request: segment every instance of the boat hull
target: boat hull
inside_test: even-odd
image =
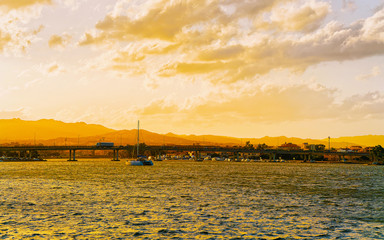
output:
[[[153,166],[153,162],[150,160],[132,160],[131,162],[130,160],[130,165],[133,166]]]
[[[143,162],[141,161],[136,160],[132,160],[131,162],[130,160],[130,165],[133,166],[143,166]]]

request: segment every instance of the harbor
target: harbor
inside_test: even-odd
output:
[[[175,238],[184,239],[229,239],[233,238],[250,239],[288,238],[303,239],[382,239],[384,226],[382,221],[384,214],[383,168],[365,165],[272,163],[245,164],[240,162],[190,161],[168,161],[156,162],[153,167],[138,168],[127,165],[122,161],[114,162],[108,159],[83,159],[75,163],[60,159],[48,159],[44,164],[28,163],[1,163],[0,185],[5,186],[0,189],[0,222],[7,231],[0,233],[0,237],[14,239],[161,239]]]

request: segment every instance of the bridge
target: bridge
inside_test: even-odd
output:
[[[119,156],[118,154],[119,150],[131,150],[132,146],[127,145],[127,146],[106,147],[94,146],[74,146],[70,145],[72,146],[0,146],[0,151],[12,151],[16,152],[27,151],[31,154],[31,151],[69,151],[69,157],[68,161],[77,161],[76,158],[76,151],[81,150],[106,150],[113,151],[113,161],[119,161]]]
[[[306,160],[310,160],[312,156],[337,156],[340,160],[346,157],[366,157],[371,158],[370,153],[364,152],[349,152],[319,151],[288,150],[276,149],[254,149],[239,147],[229,147],[211,146],[191,145],[181,146],[169,145],[155,146],[151,146],[144,146],[140,149],[143,151],[147,150],[157,152],[193,152],[196,159],[201,159],[201,152],[208,153],[231,153],[239,159],[240,155],[245,154],[255,154],[268,155],[270,159],[276,160],[275,159],[277,155],[297,155],[302,156]],[[83,150],[104,150],[113,151],[113,157],[112,161],[119,161],[119,151],[123,150],[130,151],[136,146],[133,145],[128,145],[124,146],[103,147],[99,146],[0,146],[0,152],[8,151],[12,151],[16,152],[27,151],[31,154],[31,151],[69,151],[69,157],[68,161],[76,161],[76,151]]]

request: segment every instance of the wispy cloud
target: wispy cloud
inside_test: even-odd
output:
[[[69,34],[65,33],[60,36],[55,34],[51,36],[48,42],[49,47],[54,48],[63,49],[70,41],[72,37]]]
[[[49,0],[23,0],[17,1],[9,0],[0,1],[0,54],[5,53],[3,52],[16,54],[20,52],[24,53],[29,46],[34,42],[37,41],[37,36],[44,27],[43,25],[36,27],[29,28],[25,26],[40,15],[42,10],[42,6],[53,3]]]
[[[26,82],[25,81],[24,87],[27,88],[34,86],[43,82],[48,78],[52,78],[57,76],[62,73],[66,72],[65,68],[57,63],[58,62],[52,62],[50,63],[36,65],[22,72],[18,75],[18,78],[31,78],[33,79]]]
[[[381,70],[380,67],[376,66],[374,67],[373,67],[369,73],[365,74],[358,75],[356,78],[356,80],[363,81],[365,81],[378,76],[381,74]]]
[[[271,86],[261,87],[244,90],[233,96],[228,95],[221,93],[204,98],[200,98],[191,105],[180,105],[180,103],[173,103],[164,99],[155,100],[146,107],[136,111],[135,114],[144,118],[148,116],[159,118],[172,119],[176,117],[186,122],[193,121],[197,124],[201,124],[204,122],[220,122],[247,121],[264,123],[273,122],[282,122],[287,121],[291,122],[307,120],[324,119],[356,121],[363,118],[365,119],[369,118],[380,119],[384,116],[382,109],[384,109],[384,95],[379,92],[373,92],[363,95],[356,95],[346,98],[340,103],[336,103],[336,90],[319,85],[310,86],[306,85],[291,85],[283,88],[280,86]]]
[[[19,118],[23,118],[27,117],[27,114],[25,113],[25,109],[21,108],[14,110],[0,110],[0,119],[8,119]]]
[[[0,7],[3,7],[7,9],[7,10],[16,9],[22,8],[38,4],[52,4],[52,0],[3,0],[1,1],[0,2]]]

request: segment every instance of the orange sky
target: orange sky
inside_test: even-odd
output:
[[[0,0],[0,118],[18,118],[32,120],[47,118],[70,122],[82,121],[99,124],[116,129],[134,129],[139,118],[144,128],[158,133],[213,134],[239,137],[286,136],[319,138],[371,134],[384,134],[384,83],[383,79],[384,59],[384,0],[288,0],[257,0],[251,1],[223,0]]]

